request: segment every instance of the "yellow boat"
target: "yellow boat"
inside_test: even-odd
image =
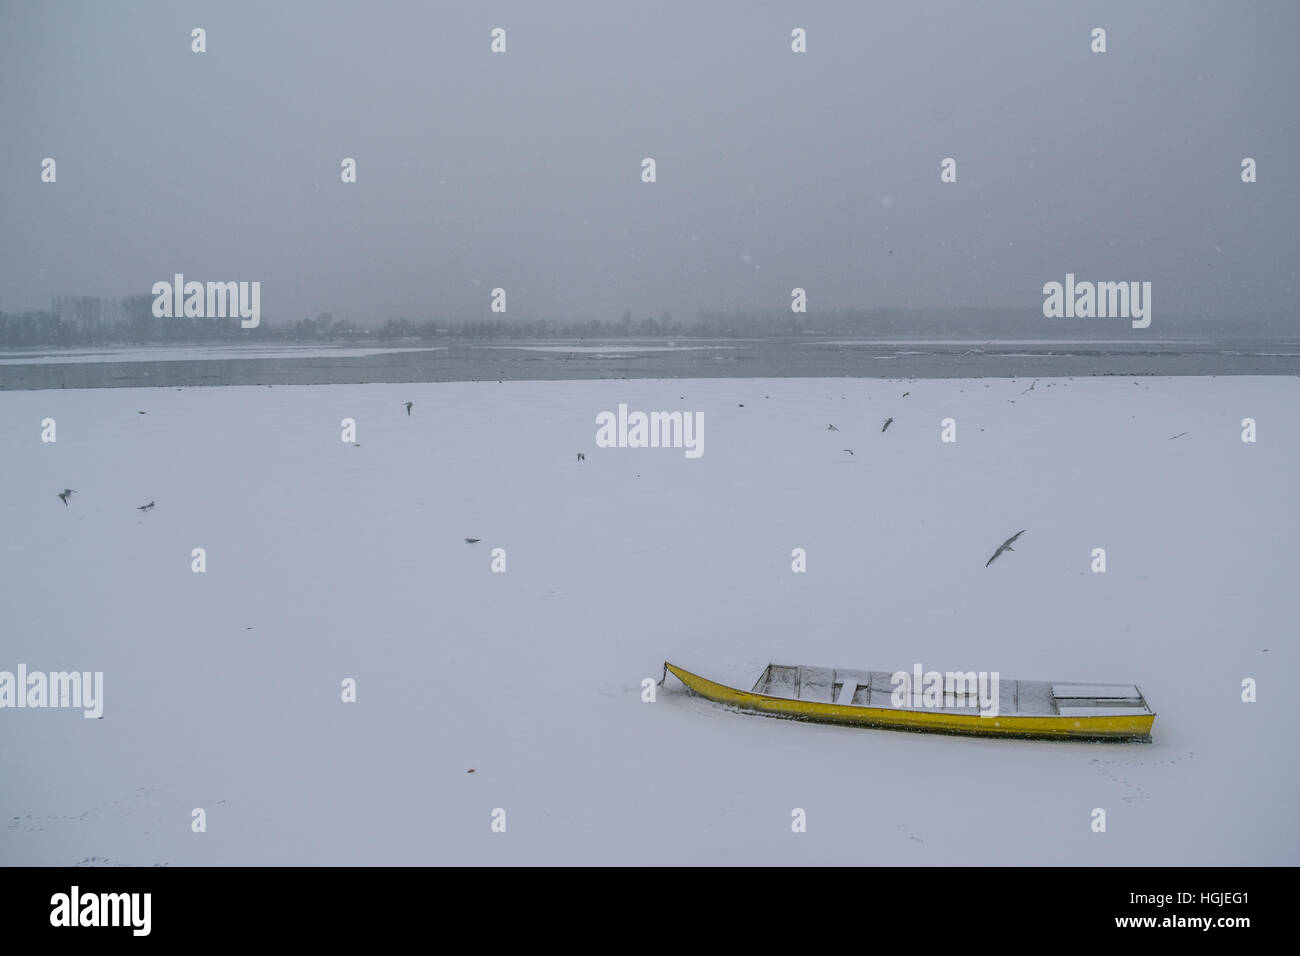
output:
[[[1155,716],[1136,684],[1097,684],[998,680],[981,682],[974,672],[933,676],[943,678],[941,693],[912,693],[910,687],[900,694],[898,673],[769,664],[751,691],[743,691],[709,680],[665,661],[665,678],[670,671],[691,691],[707,699],[745,711],[784,718],[895,729],[960,734],[1065,739],[1149,741]]]

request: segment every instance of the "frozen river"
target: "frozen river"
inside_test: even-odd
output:
[[[439,346],[352,347],[320,345],[199,346],[45,350],[0,352],[0,390],[221,385],[288,385],[479,381],[798,377],[927,378],[1125,376],[1300,375],[1300,342],[1162,342],[1049,340],[953,341],[766,339],[472,343],[457,342]]]

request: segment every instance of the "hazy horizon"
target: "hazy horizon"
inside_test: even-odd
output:
[[[261,281],[264,314],[288,321],[325,312],[367,326],[391,317],[614,319],[789,309],[791,288],[806,288],[809,313],[880,309],[1041,308],[1046,281],[1151,281],[1155,321],[1141,333],[1109,319],[1050,321],[1071,335],[1091,324],[1136,337],[1176,336],[1178,317],[1221,319],[1225,335],[1260,320],[1284,333],[1294,323],[1299,200],[1288,167],[1300,144],[1292,97],[1300,74],[1289,48],[1300,10],[1286,3],[1253,4],[1248,18],[1226,3],[1051,7],[1015,3],[991,8],[949,3],[893,8],[659,4],[645,10],[579,2],[555,9],[510,2],[484,9],[422,4],[217,5],[206,7],[7,4],[0,13],[0,102],[9,135],[0,144],[0,311],[43,310],[56,295],[138,296],[180,271],[187,279]],[[507,289],[506,316],[489,312],[491,289]],[[1092,28],[1107,29],[1107,53],[1090,52]],[[957,182],[940,183],[940,161],[955,158]],[[1242,158],[1257,160],[1258,182],[1241,182]],[[507,30],[506,53],[490,52],[492,28]],[[344,157],[357,160],[357,183],[340,181]],[[807,53],[791,52],[793,28],[807,30]],[[655,157],[657,182],[641,182],[641,160]],[[206,53],[191,52],[192,28],[206,29]],[[56,159],[56,182],[41,182],[43,158]]]

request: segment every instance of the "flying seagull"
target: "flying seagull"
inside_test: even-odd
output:
[[[147,505],[138,506],[137,509],[143,512],[151,510],[155,507],[155,501],[151,500]]]
[[[411,410],[414,403],[410,401],[405,402],[405,407],[409,418],[411,414]]]
[[[832,424],[828,424],[827,429],[827,430],[834,431],[838,431],[838,429]]]
[[[842,450],[848,453],[852,456],[855,455],[854,451],[855,450],[846,448]]]
[[[57,495],[63,502],[66,507],[68,504],[68,497],[74,493],[74,490],[65,488],[65,489]]]
[[[910,391],[903,393],[903,396],[901,397],[907,397],[910,395]]]
[[[476,538],[466,537],[465,542],[470,544],[477,543],[482,540],[480,538]]]
[[[580,462],[585,460],[585,454],[581,452],[577,452],[577,460]]]
[[[1172,436],[1167,440],[1173,440],[1189,433],[1185,431],[1176,435]]]
[[[1034,390],[1038,379],[1035,379],[1029,388],[1020,394],[1026,394],[1030,391]]]
[[[887,430],[887,429],[894,419],[891,417],[884,422],[882,429],[882,433]]]
[[[1002,543],[990,559],[986,563],[986,568],[1004,551],[1013,551],[1012,545],[1021,535],[1025,533],[1025,529],[1023,529]]]

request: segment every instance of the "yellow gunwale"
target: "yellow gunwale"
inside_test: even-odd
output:
[[[666,662],[665,669],[673,674],[691,691],[714,702],[765,715],[803,720],[916,731],[989,736],[1029,737],[1042,739],[1149,740],[1155,714],[1077,717],[1052,715],[982,717],[975,715],[835,704],[776,697],[728,687]]]

